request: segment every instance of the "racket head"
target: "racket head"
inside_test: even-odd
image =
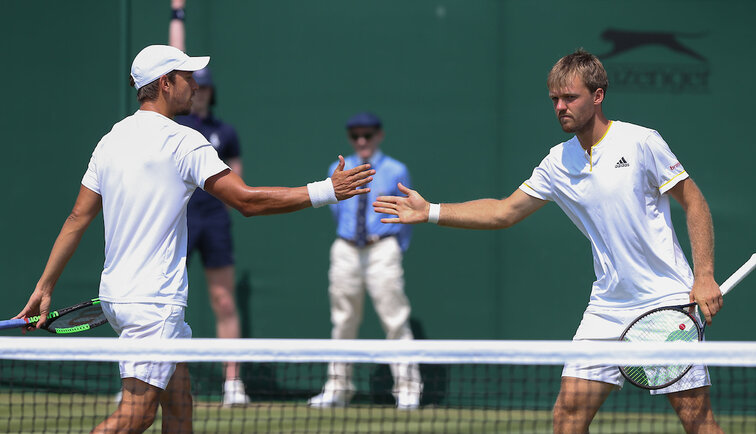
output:
[[[704,330],[697,317],[687,311],[693,304],[688,305],[663,307],[650,310],[637,318],[627,327],[620,337],[620,341],[637,342],[665,342],[678,341],[691,342],[703,340]],[[692,364],[683,364],[679,365],[661,366],[656,365],[636,366],[620,366],[620,371],[627,381],[638,387],[649,390],[661,389],[674,383],[684,376],[691,368]]]
[[[88,330],[108,322],[104,315],[98,299],[92,299],[92,300],[62,309],[51,313],[51,316],[42,327],[49,332],[57,334],[69,334]]]

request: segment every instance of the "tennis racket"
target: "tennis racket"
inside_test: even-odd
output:
[[[704,338],[705,322],[700,320],[697,315],[690,313],[691,308],[697,303],[691,303],[683,305],[662,307],[650,310],[637,318],[627,327],[620,337],[620,341],[639,342],[700,341]],[[643,389],[654,390],[666,387],[674,383],[684,376],[693,365],[685,365],[661,366],[620,366],[620,372],[629,382]],[[756,253],[719,287],[723,296],[744,279],[756,266]]]
[[[60,334],[68,334],[85,331],[98,326],[105,324],[107,320],[104,315],[98,297],[85,302],[51,312],[47,316],[47,320],[41,328],[51,333]],[[39,320],[40,316],[29,317],[0,321],[0,329],[7,329],[24,327],[30,325],[36,324]]]

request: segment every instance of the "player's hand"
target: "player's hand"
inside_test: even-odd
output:
[[[185,5],[186,1],[184,0],[171,0],[171,5],[172,9],[181,9],[185,8]]]
[[[23,310],[12,319],[16,319],[40,315],[40,320],[36,323],[36,327],[30,325],[27,328],[28,330],[39,329],[46,321],[50,309],[51,301],[51,293],[42,289],[39,284],[38,284]]]
[[[712,275],[704,277],[696,277],[694,281],[693,287],[690,293],[690,302],[696,302],[705,318],[707,324],[711,326],[712,319],[722,307],[723,303],[723,298],[719,286],[715,281]]]
[[[423,223],[428,221],[429,209],[430,204],[416,191],[409,188],[398,182],[398,187],[401,192],[407,195],[406,197],[392,196],[379,196],[373,204],[374,212],[393,215],[397,217],[384,218],[380,219],[382,223],[399,223],[410,224]]]
[[[359,188],[368,184],[373,180],[372,175],[375,174],[375,170],[372,170],[370,164],[364,164],[348,170],[344,170],[345,164],[344,156],[339,155],[339,162],[331,177],[331,179],[336,197],[339,200],[347,199],[359,194],[365,194],[369,192],[371,188]]]

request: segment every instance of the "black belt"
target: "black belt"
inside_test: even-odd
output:
[[[388,235],[384,235],[380,236],[376,235],[368,236],[365,245],[361,247],[366,247],[376,243],[386,238],[392,237],[396,236],[393,234]],[[349,239],[342,237],[338,237],[351,245],[359,248],[358,244],[355,240]]]

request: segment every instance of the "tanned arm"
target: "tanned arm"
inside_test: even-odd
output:
[[[307,187],[253,187],[246,185],[240,176],[227,169],[207,179],[204,189],[231,207],[236,209],[246,217],[286,213],[303,209],[312,206]],[[337,200],[344,200],[359,194],[365,194],[369,192],[369,188],[358,188],[366,185],[371,182],[375,170],[370,169],[369,163],[344,171],[345,162],[343,156],[339,156],[339,163],[331,178]]]
[[[15,318],[19,318],[40,315],[40,319],[36,327],[39,328],[45,323],[50,307],[52,292],[67,263],[74,253],[85,231],[92,221],[99,213],[102,208],[102,199],[100,195],[81,185],[80,190],[72,211],[64,223],[54,244],[45,268],[26,306]]]
[[[694,268],[694,283],[690,295],[690,302],[697,302],[708,324],[712,323],[712,318],[722,307],[723,299],[718,285],[714,279],[714,235],[712,217],[707,203],[702,193],[692,179],[687,178],[669,190],[669,194],[679,202],[685,211],[689,238],[690,238]]]
[[[438,224],[451,227],[471,229],[499,229],[511,227],[545,205],[547,201],[535,198],[517,189],[509,197],[502,199],[482,199],[459,203],[442,203]],[[382,196],[377,198],[373,205],[375,212],[389,214],[397,217],[382,218],[382,223],[396,223],[411,224],[427,222],[430,204],[416,191],[399,184],[399,189],[407,197],[389,196]]]

